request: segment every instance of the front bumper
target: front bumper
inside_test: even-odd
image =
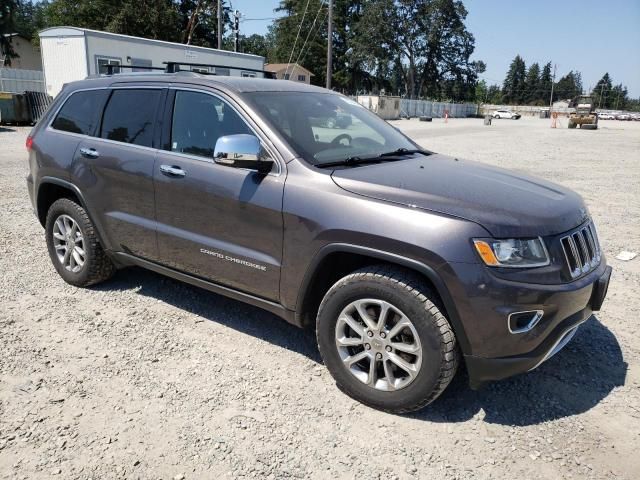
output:
[[[574,282],[560,285],[543,285],[525,284],[499,279],[487,272],[486,268],[465,264],[449,265],[445,280],[455,299],[459,317],[463,325],[467,348],[463,353],[472,388],[476,388],[487,382],[502,379],[534,369],[560,351],[571,339],[580,325],[591,317],[594,311],[599,310],[606,296],[612,268],[603,259],[601,265],[588,275]],[[525,310],[542,310],[545,314],[535,327],[524,333],[513,333],[509,331],[507,320],[510,313]]]

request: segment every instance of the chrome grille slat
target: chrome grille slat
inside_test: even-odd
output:
[[[560,243],[563,250],[569,271],[572,278],[576,278],[587,273],[595,268],[600,262],[601,257],[600,248],[595,227],[591,221],[588,224],[574,231],[560,239]]]

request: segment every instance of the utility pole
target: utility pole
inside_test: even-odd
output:
[[[234,52],[237,52],[239,48],[239,25],[240,13],[237,9],[234,12],[234,33],[235,31],[234,40]]]
[[[217,47],[218,49],[222,49],[222,13],[221,0],[217,0]]]
[[[332,47],[333,25],[333,0],[328,0],[328,27],[327,50],[327,59],[326,88],[331,90],[332,76]]]
[[[598,108],[600,109],[602,104],[603,93],[604,85],[604,81],[601,87],[601,91],[599,100],[599,104]]]
[[[556,73],[556,70],[557,64],[554,64],[554,69],[553,73],[551,89],[550,102],[549,109],[550,107],[550,114],[551,114],[553,102],[553,96]]]

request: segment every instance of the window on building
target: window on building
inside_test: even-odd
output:
[[[290,79],[290,75],[289,73],[285,73],[284,78],[285,80],[289,80]]]
[[[96,62],[97,60],[97,68],[98,74],[107,74],[108,70],[107,65],[113,65],[113,73],[120,73],[120,69],[121,61],[120,59],[109,58],[105,58],[97,57]]]
[[[108,102],[103,115],[101,134],[101,138],[138,145],[152,147],[153,130],[156,118],[156,110],[161,94],[160,89],[119,89],[114,90]]]
[[[242,71],[241,74],[242,77],[247,77],[254,78],[256,77],[256,73],[254,72],[252,72]]]
[[[151,69],[147,67],[152,67],[152,61],[148,59],[137,58],[133,58],[131,59],[132,71],[135,72],[140,72],[151,71]]]
[[[52,128],[59,130],[87,135],[93,135],[99,118],[99,113],[109,90],[92,90],[76,92],[69,97],[59,112],[52,124]]]
[[[215,67],[215,74],[221,76],[230,76],[230,70],[229,68],[221,67]]]
[[[306,82],[306,75],[298,75],[297,80],[298,78],[298,81],[302,82]]]
[[[209,94],[186,91],[177,91],[175,95],[171,135],[171,151],[201,156],[212,160],[216,142],[221,136],[237,134],[252,134],[251,130],[234,110],[222,100]]]

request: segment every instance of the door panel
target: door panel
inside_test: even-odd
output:
[[[284,175],[262,175],[252,171],[216,165],[211,158],[216,139],[223,134],[252,133],[236,112],[218,98],[204,93],[181,97],[177,91],[171,139],[167,143],[173,151],[159,151],[154,171],[156,190],[156,210],[159,255],[167,266],[228,286],[269,299],[278,299],[282,246],[282,203]]]
[[[114,90],[106,105],[98,138],[85,137],[79,144],[75,155],[72,175],[74,181],[90,200],[112,248],[152,260],[157,260],[157,241],[156,237],[153,175],[156,153],[152,141],[158,106],[163,93],[162,89]],[[135,113],[127,112],[129,108],[135,109]]]

